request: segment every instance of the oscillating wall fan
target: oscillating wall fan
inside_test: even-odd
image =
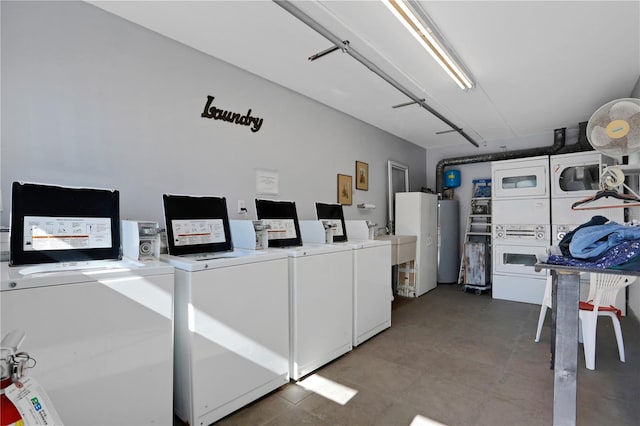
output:
[[[587,139],[594,149],[606,155],[614,157],[628,156],[640,151],[640,99],[632,98],[624,98],[611,101],[602,106],[595,111],[588,122],[586,131]],[[618,166],[607,166],[599,179],[601,190],[593,196],[572,204],[572,209],[576,210],[621,207],[640,206],[640,197],[624,183],[625,178],[622,168]],[[624,203],[605,206],[591,207],[585,207],[584,205],[596,200],[609,197],[621,199]],[[630,157],[629,166],[640,168],[640,156]],[[619,194],[616,189],[622,185],[626,190],[627,194]]]
[[[624,98],[609,102],[595,111],[589,120],[586,131],[587,137],[591,145],[598,151],[606,155],[613,156],[621,156],[631,154],[640,150],[640,99],[632,98]]]

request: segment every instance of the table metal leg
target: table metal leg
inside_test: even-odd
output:
[[[577,397],[577,366],[578,344],[578,310],[580,273],[560,271],[553,271],[553,303],[556,320],[555,329],[555,344],[553,361],[554,365],[554,397],[553,424],[557,426],[576,425]]]

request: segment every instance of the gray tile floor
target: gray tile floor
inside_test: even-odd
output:
[[[441,424],[448,425],[552,425],[553,372],[549,368],[550,315],[548,313],[540,344],[533,342],[540,306],[491,299],[489,295],[478,296],[463,292],[458,285],[443,285],[417,299],[395,301],[391,327],[342,357],[315,372],[319,375],[358,392],[343,406],[292,382],[221,420],[220,425],[379,425]],[[623,317],[622,324],[627,363],[618,360],[614,334],[609,319],[603,318],[599,321],[595,372],[584,369],[583,349],[579,348],[578,381],[578,425],[640,425],[640,324],[630,317]]]

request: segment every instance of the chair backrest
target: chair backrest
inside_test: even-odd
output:
[[[600,306],[615,306],[615,303],[618,292],[635,281],[636,277],[632,276],[618,275],[602,273],[590,273],[590,285],[589,294],[587,300],[590,301],[595,307],[595,311]]]

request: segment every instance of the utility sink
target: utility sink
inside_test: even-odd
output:
[[[396,265],[408,262],[415,259],[416,253],[416,245],[417,237],[412,235],[381,235],[374,238],[378,240],[387,240],[391,241],[392,247],[392,265]]]

